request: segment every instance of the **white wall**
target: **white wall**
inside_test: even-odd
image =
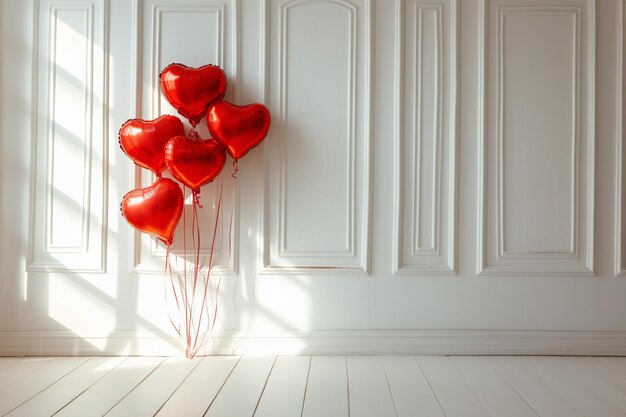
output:
[[[1,148],[0,353],[171,353],[181,351],[165,311],[163,266],[165,253],[150,237],[137,235],[119,214],[119,203],[126,190],[151,183],[150,173],[138,171],[118,148],[116,131],[127,118],[176,114],[158,91],[158,72],[170,62],[222,65],[229,78],[227,99],[240,104],[259,101],[270,107],[273,123],[266,142],[242,159],[236,183],[229,163],[220,179],[203,189],[201,263],[207,264],[219,186],[225,187],[216,252],[217,273],[221,277],[219,325],[210,352],[417,352],[626,353],[626,261],[622,133],[624,3],[620,0],[485,0],[390,1],[374,0],[45,0],[35,1],[1,0]],[[232,216],[233,240],[227,237]]]

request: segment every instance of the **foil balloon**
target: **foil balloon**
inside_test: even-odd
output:
[[[151,234],[163,241],[168,246],[172,244],[174,231],[181,217],[184,203],[182,190],[176,182],[167,178],[158,178],[155,183],[146,188],[136,189],[129,192],[123,197],[121,208],[122,213],[126,220],[139,231]]]
[[[170,138],[179,135],[184,135],[184,127],[182,121],[175,116],[165,115],[156,119],[147,121],[139,119],[133,119],[129,120],[123,124],[119,132],[119,143],[122,150],[138,165],[153,171],[158,177],[166,168],[164,157],[164,149],[165,145]]]
[[[183,136],[176,136],[168,141],[165,147],[165,158],[166,164],[173,176],[182,183],[197,193],[200,187],[210,182],[221,172],[226,160],[226,154],[222,146],[216,140],[189,140]]]
[[[163,93],[172,106],[195,127],[206,113],[210,105],[224,97],[227,81],[224,71],[218,66],[212,65],[207,65],[197,68],[188,67],[182,64],[170,64],[160,73],[160,84]]]
[[[236,160],[242,157],[250,150],[256,146],[266,137],[270,123],[270,113],[266,107],[257,103],[244,106],[239,106],[223,101],[211,106],[208,112],[207,119],[207,125],[212,136],[222,144],[230,155]]]

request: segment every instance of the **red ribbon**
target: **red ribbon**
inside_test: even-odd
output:
[[[183,211],[183,251],[184,265],[182,283],[175,284],[170,258],[171,246],[167,247],[165,268],[166,274],[169,270],[171,288],[176,305],[177,311],[184,310],[184,335],[179,322],[177,326],[168,309],[169,319],[178,336],[185,339],[185,356],[190,359],[194,358],[206,343],[208,333],[213,331],[217,318],[219,306],[219,293],[222,280],[222,275],[218,280],[215,292],[215,306],[213,312],[213,318],[207,317],[208,331],[202,331],[202,326],[206,312],[208,292],[212,271],[213,273],[214,251],[222,208],[223,190],[223,181],[220,187],[209,257],[207,275],[200,274],[200,259],[201,233],[198,214],[198,209],[203,207],[200,201],[200,189],[192,190],[192,238],[195,264],[193,270],[191,285],[189,287],[187,271],[186,211]],[[228,235],[228,261],[230,261],[232,253],[232,238],[234,206],[234,195],[236,195],[236,182],[235,182],[232,206],[230,212]],[[199,278],[204,286],[201,305],[199,311],[194,306],[200,285]],[[237,162],[233,161],[234,171],[232,176],[236,181],[238,169]],[[167,304],[167,290],[165,296]]]

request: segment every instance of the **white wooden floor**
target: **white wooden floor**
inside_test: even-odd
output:
[[[0,358],[0,415],[33,417],[42,416],[145,416],[284,417],[288,416],[321,417],[375,417],[414,416],[437,417],[603,417],[626,416],[626,358],[520,357],[301,356],[230,357],[223,356],[194,359],[148,357]]]

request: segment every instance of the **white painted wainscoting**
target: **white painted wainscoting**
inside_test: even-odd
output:
[[[267,140],[241,160],[237,181],[228,162],[222,175],[202,192],[200,261],[207,266],[219,192],[223,188],[222,209],[217,228],[213,293],[220,279],[217,327],[205,353],[332,354],[368,353],[441,354],[626,354],[626,239],[623,128],[625,4],[620,0],[0,0],[0,355],[133,354],[181,354],[181,343],[175,336],[166,310],[165,248],[147,235],[138,235],[119,214],[119,204],[126,191],[152,183],[152,173],[136,168],[117,146],[117,131],[126,119],[176,113],[159,92],[158,73],[172,61],[194,66],[212,63],[223,67],[229,80],[227,99],[238,104],[262,102],[272,111],[272,125]],[[173,255],[174,270],[182,270],[182,222]],[[189,221],[192,210],[189,200],[184,213]]]

